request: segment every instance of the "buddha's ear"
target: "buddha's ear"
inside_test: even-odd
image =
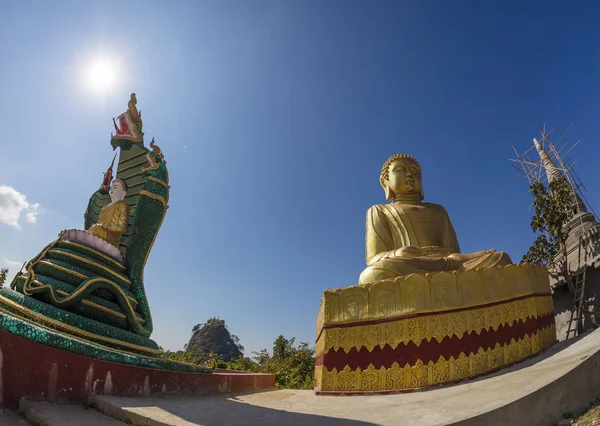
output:
[[[422,189],[420,192],[420,199],[423,200],[424,200],[424,193]]]
[[[381,185],[383,186],[386,198],[386,200],[390,200],[393,199],[394,195],[392,191],[391,190],[388,185]]]

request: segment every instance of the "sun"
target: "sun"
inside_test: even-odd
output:
[[[87,67],[86,74],[86,85],[95,92],[100,93],[107,93],[116,87],[118,76],[118,68],[115,62],[105,58],[97,58],[92,60]]]

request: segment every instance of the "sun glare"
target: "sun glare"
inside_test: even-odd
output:
[[[87,84],[89,88],[98,93],[105,93],[115,88],[118,76],[117,68],[115,64],[109,60],[103,59],[97,59],[88,64],[87,75]]]

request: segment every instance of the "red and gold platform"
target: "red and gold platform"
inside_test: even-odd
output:
[[[547,272],[544,268],[529,264],[520,264],[485,269],[477,271],[445,272],[421,275],[415,274],[365,285],[324,291],[317,321],[316,359],[316,389],[318,393],[342,393],[388,392],[424,388],[457,381],[487,373],[512,364],[546,349],[556,341],[553,305]]]

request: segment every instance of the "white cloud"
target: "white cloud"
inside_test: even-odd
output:
[[[21,268],[23,264],[23,262],[10,260],[4,257],[3,262],[10,270]]]
[[[4,185],[0,185],[0,223],[20,229],[19,220],[22,214],[25,216],[25,220],[29,223],[35,223],[41,206],[37,203],[32,204],[27,201],[26,196],[9,186]]]
[[[29,223],[33,223],[32,224],[36,223],[38,212],[39,214],[40,207],[39,203],[33,203],[35,204],[31,204],[25,216],[25,220]]]

